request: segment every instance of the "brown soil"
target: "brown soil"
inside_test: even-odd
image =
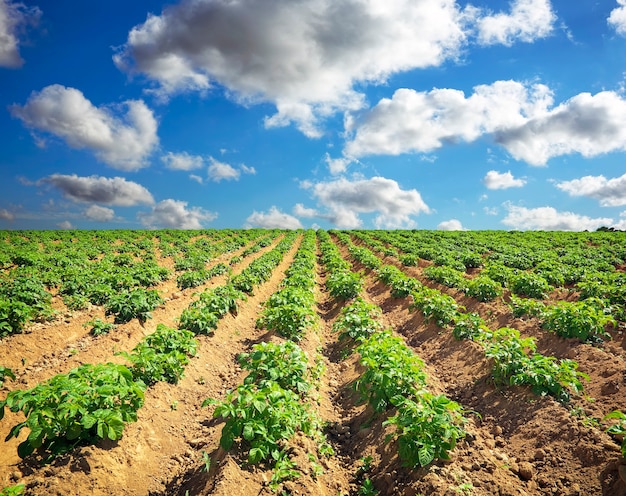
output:
[[[509,325],[537,339],[539,353],[577,360],[580,370],[590,376],[584,396],[565,406],[548,397],[538,397],[523,388],[496,388],[490,379],[490,366],[478,344],[454,340],[451,333],[423,320],[420,314],[409,311],[409,299],[392,299],[387,289],[362,267],[354,265],[366,275],[365,297],[382,308],[384,326],[394,329],[425,362],[431,391],[448,395],[466,409],[468,436],[457,445],[450,461],[437,462],[424,469],[409,470],[401,465],[394,442],[384,442],[391,428],[383,425],[386,415],[376,415],[365,405],[359,404],[351,386],[361,371],[356,354],[346,356],[350,344],[338,341],[331,327],[345,303],[332,301],[324,289],[325,274],[318,268],[317,291],[319,323],[300,344],[312,360],[321,352],[326,369],[318,388],[316,410],[328,424],[327,435],[337,454],[321,461],[323,474],[312,473],[307,457],[314,449],[311,439],[296,438],[292,451],[304,473],[296,480],[285,483],[285,490],[298,495],[357,495],[361,486],[363,459],[372,457],[368,475],[381,495],[545,495],[626,496],[626,483],[619,476],[621,457],[618,443],[603,431],[607,427],[598,420],[614,409],[626,410],[626,354],[623,338],[616,332],[615,339],[598,348],[546,334],[533,320],[513,319],[504,302],[478,303],[450,289],[428,283],[451,295],[469,310],[480,312],[493,326]],[[198,350],[178,385],[159,383],[149,388],[137,422],[128,424],[121,440],[79,448],[46,466],[17,457],[16,446],[25,436],[3,443],[0,452],[0,487],[25,483],[27,495],[269,495],[270,470],[245,464],[245,455],[236,451],[226,452],[218,446],[223,422],[212,418],[212,407],[200,407],[206,397],[220,399],[246,377],[235,361],[238,353],[249,350],[256,342],[280,339],[255,326],[263,302],[277,289],[299,245],[298,241],[271,275],[241,306],[237,315],[223,318],[213,336],[198,336]],[[123,362],[114,352],[131,349],[160,323],[176,327],[177,319],[201,288],[178,291],[174,277],[157,288],[167,300],[142,327],[136,320],[118,327],[110,334],[94,338],[83,324],[96,317],[105,318],[102,308],[95,307],[83,312],[66,312],[60,299],[54,303],[62,311],[58,319],[49,323],[32,325],[26,333],[5,338],[0,344],[0,364],[12,368],[18,377],[16,381],[6,380],[1,398],[12,389],[30,387],[58,373],[64,373],[82,363]],[[0,435],[3,439],[22,417],[8,412],[0,423]],[[244,260],[234,271],[239,271],[267,249]],[[404,271],[426,282],[419,267]],[[224,276],[211,279],[205,288],[224,284]],[[212,262],[227,261],[232,253]],[[384,259],[385,263],[397,263],[396,259]]]

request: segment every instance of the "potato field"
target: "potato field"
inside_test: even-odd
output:
[[[626,232],[384,231],[246,230],[184,231],[1,231],[0,241],[0,496],[15,495],[232,495],[411,496],[501,495],[626,496]]]

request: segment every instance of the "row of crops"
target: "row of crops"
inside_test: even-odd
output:
[[[17,438],[25,428],[29,436],[18,445],[19,457],[49,460],[82,444],[121,439],[126,423],[136,421],[147,389],[160,381],[176,384],[195,355],[198,336],[214,336],[224,315],[234,315],[260,285],[268,281],[297,238],[300,244],[280,286],[262,305],[255,325],[274,337],[238,354],[237,363],[247,374],[241,384],[221,398],[208,399],[202,404],[224,422],[220,442],[223,449],[243,454],[248,464],[271,468],[270,490],[284,490],[286,482],[302,476],[302,460],[295,458],[294,441],[298,435],[312,439],[306,474],[321,475],[337,448],[327,439],[328,427],[315,408],[324,374],[321,354],[311,357],[298,345],[319,332],[317,273],[324,273],[326,292],[341,309],[333,326],[347,355],[355,352],[362,370],[353,386],[360,401],[392,431],[380,444],[392,441],[400,460],[409,470],[449,458],[456,446],[466,435],[467,411],[444,394],[433,393],[423,362],[399,334],[381,324],[382,309],[370,302],[365,286],[365,273],[386,286],[393,298],[409,298],[409,308],[460,340],[469,340],[483,351],[496,387],[526,386],[539,396],[550,395],[563,404],[584,394],[585,375],[574,361],[538,352],[534,337],[523,337],[515,327],[496,327],[481,315],[481,305],[504,300],[514,318],[535,319],[540,329],[597,346],[616,337],[624,328],[626,239],[619,239],[619,233],[550,234],[544,233],[446,233],[411,231],[291,232],[252,230],[222,232],[6,233],[0,240],[0,334],[7,339],[35,323],[53,320],[62,302],[65,308],[79,312],[90,305],[102,307],[112,323],[93,323],[105,333],[134,319],[146,323],[154,309],[166,303],[158,289],[163,282],[175,280],[178,290],[196,290],[193,301],[180,313],[177,329],[160,323],[131,350],[118,353],[128,364],[85,364],[65,374],[59,374],[27,390],[12,389],[0,404],[0,420],[7,409],[26,418],[13,426],[7,439]],[[618,410],[605,412],[610,434],[626,435],[626,416]],[[460,293],[476,301],[476,311],[469,312],[455,299]],[[377,494],[368,478],[360,481],[359,494]],[[239,250],[227,263],[211,264],[215,257]],[[0,382],[16,377],[0,363]],[[226,275],[226,284],[207,287],[213,277]],[[234,276],[233,268],[254,255],[255,259]],[[404,269],[420,267],[422,278],[410,277]],[[626,441],[621,448],[626,458]]]

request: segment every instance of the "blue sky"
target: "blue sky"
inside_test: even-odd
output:
[[[594,230],[603,225],[626,230],[626,0],[532,0],[455,2],[450,0],[187,0],[164,3],[142,0],[97,2],[0,0],[0,229],[286,228]]]

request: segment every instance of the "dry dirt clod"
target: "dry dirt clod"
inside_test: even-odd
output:
[[[522,480],[528,481],[532,479],[534,475],[534,469],[531,463],[529,462],[520,462],[519,465],[519,475]]]

